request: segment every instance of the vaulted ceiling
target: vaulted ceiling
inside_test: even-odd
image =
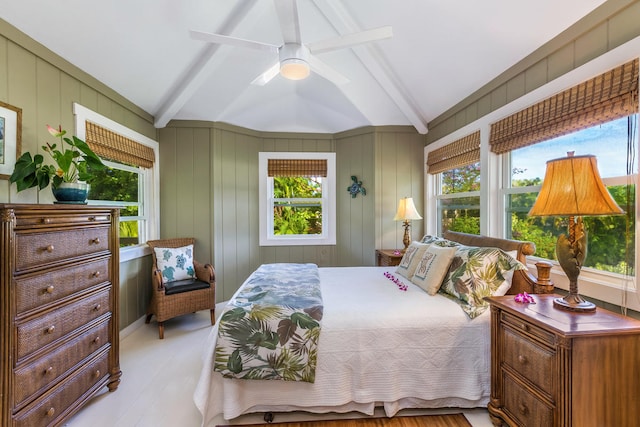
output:
[[[312,132],[332,133],[368,125],[412,125],[421,133],[426,133],[428,122],[447,110],[602,4],[604,0],[545,0],[525,1],[503,0],[298,0],[299,34],[303,43],[312,43],[382,26],[391,26],[393,37],[315,55],[327,66],[349,80],[337,85],[314,72],[304,80],[292,81],[278,75],[262,87],[250,83],[277,60],[277,54],[262,50],[210,43],[192,38],[189,30],[221,34],[278,46],[283,44],[282,15],[277,7],[289,6],[294,0],[139,0],[85,1],[0,0],[0,17],[62,57],[107,85],[155,117],[155,127],[163,127],[172,119],[218,121],[263,131]]]

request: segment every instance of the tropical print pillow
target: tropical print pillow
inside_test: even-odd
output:
[[[468,316],[473,319],[483,313],[489,306],[484,297],[500,294],[504,295],[511,285],[511,279],[515,270],[527,269],[524,265],[500,249],[488,247],[472,247],[461,245],[457,249],[456,254],[450,265],[447,275],[439,292],[457,301]]]
[[[157,262],[157,266],[162,275],[164,283],[195,278],[195,273],[193,261],[193,245],[189,245],[184,247],[174,248],[154,248]]]

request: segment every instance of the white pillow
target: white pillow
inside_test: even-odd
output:
[[[438,291],[442,283],[456,252],[457,247],[443,247],[432,245],[429,246],[418,260],[417,267],[411,279],[411,281],[422,288],[430,295],[435,295]]]
[[[193,262],[193,245],[183,246],[185,247],[173,248],[154,248],[158,268],[161,272],[165,283],[181,280],[191,279],[195,278],[195,272]]]
[[[401,275],[408,279],[411,279],[417,267],[417,263],[424,252],[430,245],[421,243],[414,240],[407,249],[399,265],[397,266],[396,273]]]

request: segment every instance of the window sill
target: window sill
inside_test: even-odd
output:
[[[140,245],[132,246],[121,248],[119,255],[119,260],[121,263],[146,256],[151,254],[151,250],[145,243]]]

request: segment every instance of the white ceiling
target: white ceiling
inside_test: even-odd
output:
[[[265,86],[250,85],[252,81],[275,61],[273,54],[262,51],[210,44],[192,39],[188,30],[212,32],[279,45],[283,40],[273,0],[117,0],[103,1],[71,0],[50,1],[34,0],[0,0],[0,17],[113,89],[155,117],[157,127],[164,127],[170,119],[218,121],[263,131],[312,132],[332,133],[369,125],[412,125],[421,133],[426,133],[429,122],[573,24],[605,1],[602,0],[298,0],[302,41],[309,43],[372,28],[389,25],[393,27],[393,38],[319,55],[321,60],[348,78],[350,82],[338,86],[313,73],[306,80],[290,81],[278,75]]]

